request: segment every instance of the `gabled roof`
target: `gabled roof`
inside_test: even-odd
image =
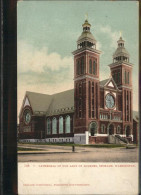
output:
[[[54,113],[56,111],[65,109],[64,110],[64,112],[69,112],[70,108],[73,108],[74,106],[74,89],[70,89],[72,90],[69,90],[62,92],[51,95],[38,93],[32,92],[27,91],[25,95],[24,99],[28,98],[29,101],[32,109],[33,111],[33,113],[44,112],[41,114]],[[73,110],[74,109],[71,109],[71,113]],[[24,105],[23,103],[22,108]]]
[[[27,91],[26,94],[26,95],[28,98],[32,108],[33,112],[38,111],[46,112],[48,107],[49,107],[50,103],[51,103],[51,99],[52,99],[51,95],[44,94],[32,92]]]
[[[74,107],[74,89],[70,89],[72,90],[69,90],[55,94],[52,95],[52,98],[51,103],[47,111],[47,112],[51,113],[49,112],[54,112],[55,110],[59,110],[61,109]]]
[[[109,80],[110,79],[106,79],[101,81],[100,82],[100,86],[104,87],[105,85]]]
[[[100,81],[100,87],[112,87],[114,88],[112,89],[116,88],[114,89],[118,89],[118,88],[113,78],[111,76],[110,78]],[[112,83],[111,84],[111,85],[108,84]],[[112,86],[112,85],[113,85],[114,86]]]

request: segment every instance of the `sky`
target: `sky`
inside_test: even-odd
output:
[[[138,111],[138,67],[139,69],[138,60],[138,41],[138,2],[132,1],[18,1],[17,6],[17,46],[18,50],[17,54],[18,58],[18,114],[21,107],[23,100],[26,91],[30,91],[48,94],[56,93],[73,88],[74,86],[73,76],[74,72],[73,57],[72,53],[76,48],[76,42],[82,31],[82,25],[85,20],[85,15],[88,14],[88,20],[91,25],[91,31],[97,41],[97,47],[102,53],[100,57],[100,80],[107,79],[110,75],[110,71],[108,64],[112,63],[112,56],[117,47],[117,41],[120,36],[120,31],[122,32],[122,36],[125,41],[125,47],[130,54],[130,62],[133,63],[133,109]]]

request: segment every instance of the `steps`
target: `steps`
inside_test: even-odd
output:
[[[109,135],[108,138],[108,143],[111,144],[128,144],[129,143],[127,139],[122,137],[118,135],[113,136],[115,135]]]

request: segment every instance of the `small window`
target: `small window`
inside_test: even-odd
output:
[[[67,116],[65,120],[65,131],[66,133],[70,133],[71,129],[70,122],[70,116]]]
[[[101,126],[101,133],[105,133],[105,125],[103,123]]]
[[[95,59],[93,62],[93,74],[96,75],[97,73],[97,64]]]
[[[81,61],[81,74],[84,74],[84,58],[82,56]]]
[[[127,79],[128,81],[128,85],[129,83],[129,71],[127,77],[128,77]]]
[[[89,73],[92,74],[92,60],[90,58],[89,63]]]
[[[121,130],[120,126],[117,126],[117,134],[118,134],[122,133],[120,132]]]
[[[127,77],[126,79],[127,75],[125,74],[127,74],[125,70],[124,75],[124,81],[126,85],[127,81]]]
[[[94,118],[94,111],[92,111],[92,118]]]

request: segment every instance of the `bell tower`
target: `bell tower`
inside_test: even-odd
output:
[[[77,43],[77,49],[73,52],[74,58],[74,106],[75,110],[74,119],[74,137],[76,136],[78,141],[78,138],[80,142],[75,142],[78,143],[82,143],[86,144],[87,142],[87,137],[85,142],[84,139],[85,141],[85,136],[88,137],[89,128],[91,122],[95,122],[98,128],[99,118],[99,56],[101,52],[96,49],[96,42],[97,42],[94,37],[90,31],[91,25],[88,21],[89,20],[85,20],[84,24],[82,25],[83,29],[81,36],[78,38]]]
[[[118,88],[122,91],[121,102],[122,114],[123,128],[123,132],[126,136],[126,131],[127,127],[130,128],[130,133],[127,133],[131,135],[132,133],[132,92],[132,68],[133,64],[130,63],[130,56],[124,45],[125,43],[121,36],[117,42],[118,44],[116,51],[113,55],[113,63],[108,66],[110,66],[111,74]]]

